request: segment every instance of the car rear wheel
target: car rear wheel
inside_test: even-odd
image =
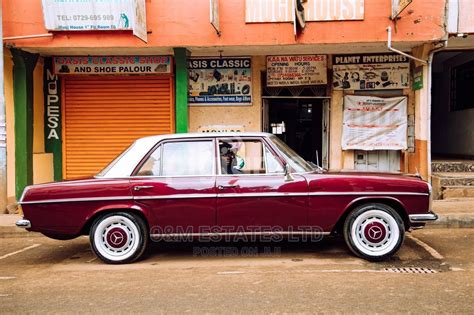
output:
[[[103,261],[107,263],[114,264],[130,263],[138,259],[143,253],[148,243],[147,229],[146,225],[142,218],[133,214],[122,212],[117,212],[104,215],[95,220],[90,231],[90,238],[91,246],[95,254]]]
[[[360,206],[353,210],[348,216],[344,225],[344,237],[348,246],[353,253],[362,258],[372,261],[379,261],[387,259],[397,252],[403,243],[405,230],[403,221],[398,213],[392,208],[384,204],[376,203],[371,203]]]

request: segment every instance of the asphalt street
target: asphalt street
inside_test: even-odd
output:
[[[0,238],[0,313],[190,313],[312,313],[316,312],[371,313],[473,313],[474,297],[474,229],[427,229],[410,233],[399,253],[388,262],[372,263],[356,258],[350,253],[341,239],[329,238],[316,243],[300,242],[223,242],[219,243],[201,242],[162,242],[151,245],[144,258],[137,263],[126,265],[107,265],[96,259],[90,249],[87,236],[71,241],[55,241],[44,237]]]

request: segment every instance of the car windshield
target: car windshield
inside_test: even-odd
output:
[[[298,173],[311,172],[315,169],[306,161],[301,157],[286,144],[276,136],[271,136],[270,139],[275,145],[288,162],[293,169]]]
[[[125,155],[135,146],[136,142],[133,143],[127,148],[118,156],[111,162],[101,171],[95,176],[98,177],[104,177],[111,169],[113,167],[117,164],[118,161],[122,159],[124,155]]]

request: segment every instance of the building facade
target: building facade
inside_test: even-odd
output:
[[[32,2],[27,0],[3,0],[3,10],[6,114],[7,118],[7,172],[9,201],[14,202],[28,184],[94,175],[137,137],[173,132],[262,131],[275,133],[304,157],[331,170],[389,171],[421,174],[426,179],[430,174],[430,54],[449,38],[445,28],[447,4],[445,0],[412,1],[398,16],[391,0],[319,0],[297,1],[295,9],[291,0],[192,1],[153,0],[149,1],[121,1],[133,5],[135,16],[115,19],[113,12],[82,14],[72,11],[54,15],[55,8],[44,5],[55,1]],[[110,27],[98,21],[108,20]]]

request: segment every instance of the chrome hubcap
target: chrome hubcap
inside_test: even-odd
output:
[[[388,253],[396,246],[400,236],[398,225],[395,219],[391,215],[384,211],[378,210],[370,210],[359,215],[353,223],[351,230],[352,238],[356,247],[365,254],[373,256],[381,256]]]

